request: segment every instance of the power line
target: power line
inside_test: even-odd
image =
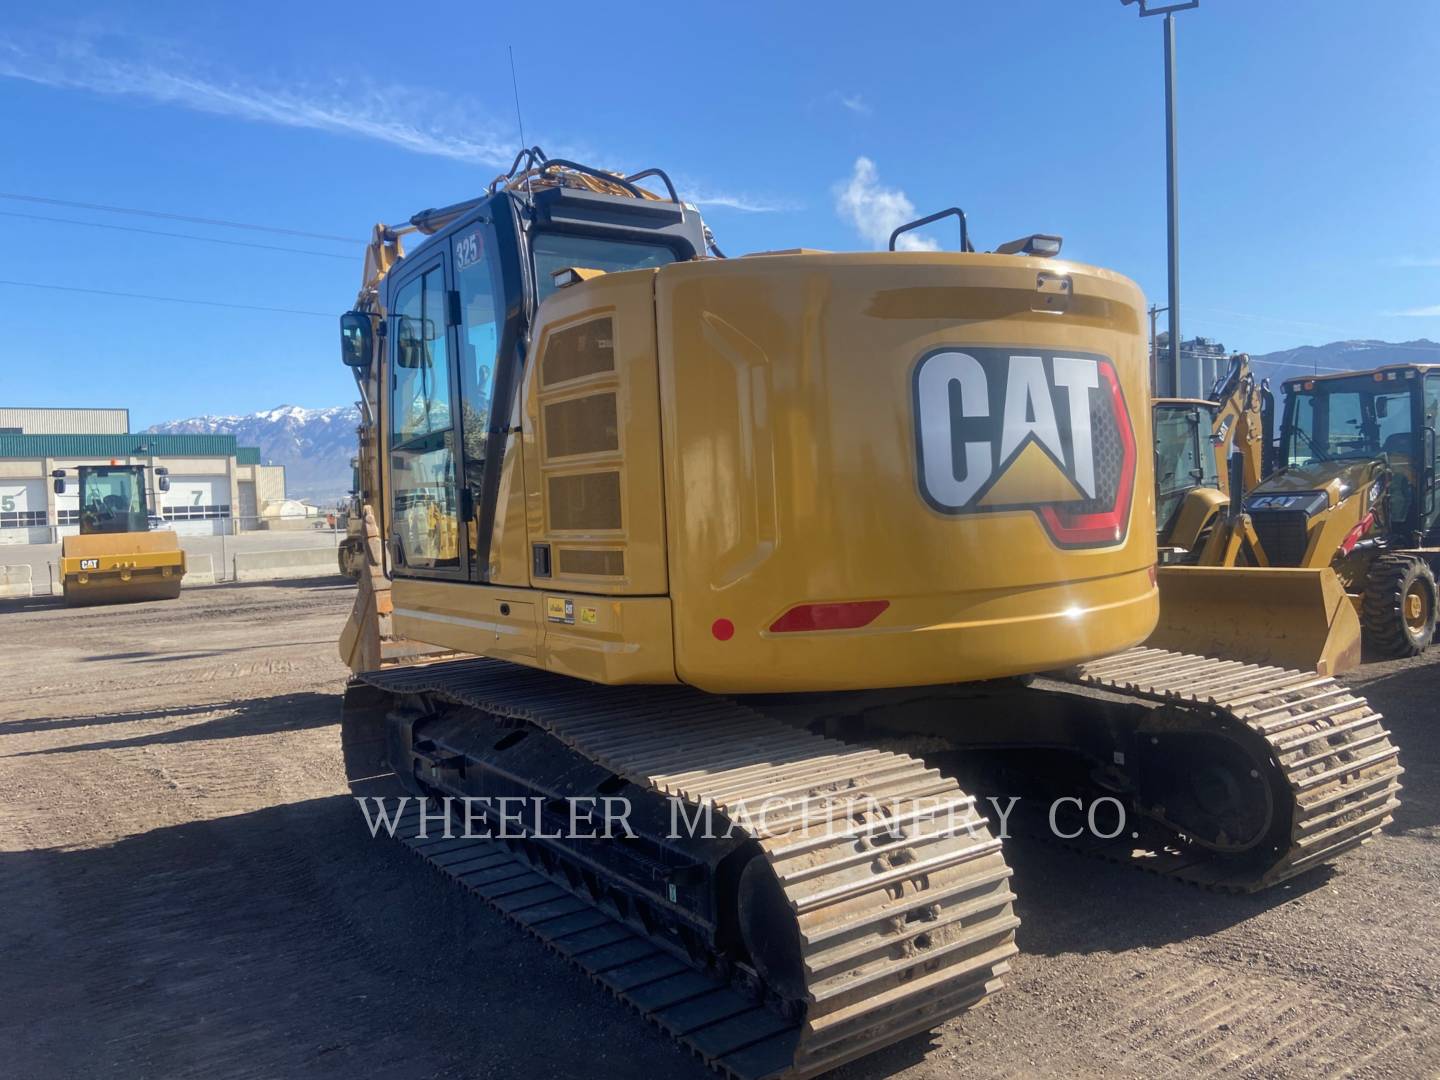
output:
[[[7,286],[107,296],[120,298],[145,300],[212,307],[321,317],[332,319],[338,317],[333,313],[275,307],[239,304],[226,302],[135,293],[51,284],[0,279],[0,286]]]
[[[351,244],[362,244],[366,241],[352,238],[257,224],[182,215],[165,212],[72,201],[14,193],[0,192],[0,198],[28,202],[116,213],[128,214],[200,224],[250,230]]]
[[[356,261],[349,255],[264,244],[207,237],[191,234],[171,232],[49,216],[0,211],[0,216],[35,221],[84,226],[164,237],[184,239],[216,244],[314,256],[350,261]]]

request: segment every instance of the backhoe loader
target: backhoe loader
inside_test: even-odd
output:
[[[145,465],[78,466],[79,500],[79,534],[63,537],[60,573],[65,604],[75,606],[178,598],[186,568],[185,556],[173,529],[152,529],[144,480]],[[52,474],[55,493],[65,492],[67,470],[57,469]],[[170,489],[166,468],[155,468],[157,491]]]
[[[1153,403],[1156,460],[1158,541],[1162,563],[1195,561],[1227,501],[1231,454],[1241,454],[1245,487],[1254,488],[1271,469],[1274,398],[1267,381],[1257,382],[1249,367],[1249,356],[1243,353],[1230,356],[1228,366],[1206,399],[1156,398]]]
[[[357,305],[341,318],[342,355],[361,391],[367,569],[340,650],[352,669],[341,729],[347,776],[367,815],[387,806],[398,838],[425,862],[514,921],[719,1070],[739,1078],[812,1076],[938,1024],[995,993],[1016,954],[1014,894],[1001,838],[941,760],[997,747],[1058,751],[1076,767],[1052,794],[1109,800],[1129,813],[1126,827],[1086,836],[1085,849],[1218,890],[1252,891],[1292,878],[1375,836],[1398,804],[1398,752],[1364,699],[1324,676],[1141,647],[1157,620],[1155,523],[1142,295],[1124,276],[1058,258],[1060,239],[1037,234],[978,254],[958,208],[897,228],[888,252],[779,251],[725,259],[699,216],[658,169],[626,176],[546,157],[535,147],[477,198],[376,228]],[[903,231],[946,215],[960,220],[960,252],[894,250]],[[418,661],[395,647],[400,640],[444,651]],[[407,255],[403,235],[428,237]]]
[[[1363,649],[1377,658],[1412,657],[1431,644],[1436,624],[1435,566],[1440,554],[1440,517],[1436,505],[1436,417],[1440,404],[1440,367],[1402,363],[1368,371],[1311,376],[1287,381],[1278,469],[1254,487],[1240,481],[1192,567],[1166,567],[1161,570],[1162,619],[1153,643],[1276,662],[1306,663],[1305,652],[1319,659],[1312,666],[1333,673],[1358,665]]]

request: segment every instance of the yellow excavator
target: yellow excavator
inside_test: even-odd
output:
[[[358,304],[341,318],[342,355],[361,391],[366,570],[340,651],[355,672],[346,690],[341,742],[351,787],[369,822],[573,963],[709,1063],[736,1078],[812,1076],[938,1024],[999,990],[1016,950],[1014,892],[1001,838],[947,764],[1001,748],[1045,760],[1037,821],[1088,851],[1219,890],[1250,891],[1285,881],[1375,836],[1398,804],[1398,753],[1365,699],[1324,676],[1141,647],[1157,620],[1155,524],[1143,296],[1124,276],[1058,258],[1060,239],[1038,234],[977,254],[958,208],[900,227],[886,252],[779,251],[725,259],[699,216],[658,169],[624,177],[532,150],[477,198],[376,228]],[[960,252],[895,251],[904,232],[948,215],[960,220]],[[1088,807],[1074,826],[1057,808]],[[437,651],[416,660],[397,641]]]
[[[1231,456],[1241,455],[1244,487],[1254,489],[1271,469],[1274,398],[1267,381],[1257,382],[1251,370],[1248,354],[1231,354],[1226,373],[1219,378],[1208,399],[1156,398],[1153,402],[1157,499],[1158,543],[1161,563],[1195,561],[1228,500]]]
[[[79,465],[79,534],[63,537],[60,570],[64,603],[75,606],[178,598],[186,568],[185,554],[173,529],[152,529],[145,483],[145,465]],[[65,493],[67,470],[59,469],[52,473],[54,492]],[[169,490],[168,469],[155,468],[156,490],[162,492]]]
[[[1440,367],[1402,363],[1366,371],[1317,375],[1287,381],[1277,469],[1256,485],[1235,471],[1229,500],[1189,566],[1161,567],[1162,618],[1153,643],[1340,672],[1357,666],[1364,650],[1377,658],[1412,657],[1432,643],[1436,624],[1436,566],[1440,551],[1435,434],[1440,403]]]

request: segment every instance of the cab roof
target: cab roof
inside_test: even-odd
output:
[[[1411,372],[1421,375],[1434,371],[1440,371],[1440,364],[1411,363],[1409,364],[1394,364],[1343,372],[1337,372],[1287,378],[1284,382],[1287,387],[1302,383],[1334,381],[1369,375],[1383,375],[1390,372]]]

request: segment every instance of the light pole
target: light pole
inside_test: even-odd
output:
[[[1167,167],[1169,357],[1173,392],[1178,396],[1182,394],[1180,337],[1178,197],[1175,96],[1175,33],[1173,16],[1175,12],[1198,7],[1201,0],[1189,0],[1152,7],[1149,0],[1120,0],[1125,5],[1138,3],[1141,17],[1163,15],[1165,82]]]

